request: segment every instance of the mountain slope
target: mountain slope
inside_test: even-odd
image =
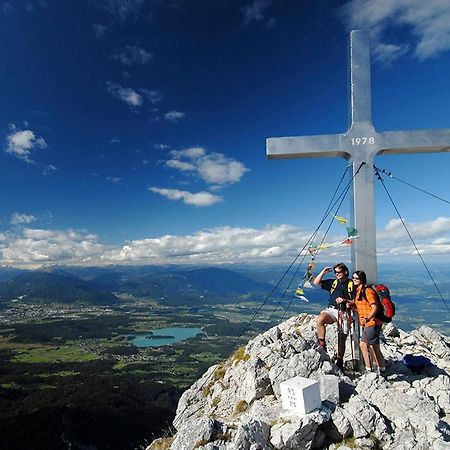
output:
[[[45,302],[55,301],[63,303],[71,303],[77,301],[100,304],[110,304],[115,303],[119,300],[116,296],[108,292],[103,292],[95,288],[86,282],[70,276],[38,271],[21,274],[1,283],[0,284],[0,300],[12,300],[23,296],[27,300],[37,300]]]
[[[147,296],[161,299],[162,298],[172,297],[182,301],[184,300],[191,301],[204,297],[204,301],[225,301],[240,295],[258,292],[266,292],[271,289],[271,285],[266,283],[262,283],[255,281],[250,278],[230,270],[215,268],[205,268],[182,271],[177,271],[162,273],[154,273],[132,280],[123,283],[118,290],[120,292],[129,292],[136,296]]]
[[[384,330],[384,339],[381,347],[387,362],[385,377],[372,372],[357,376],[353,381],[338,370],[327,353],[316,344],[315,317],[303,314],[291,318],[253,339],[226,361],[210,368],[180,399],[174,424],[177,432],[173,438],[156,440],[146,450],[157,450],[170,441],[170,450],[200,449],[237,450],[254,448],[283,450],[306,449],[337,449],[344,442],[353,442],[352,447],[362,449],[408,450],[414,448],[444,449],[450,447],[450,399],[448,394],[450,383],[450,339],[425,326],[408,334],[390,324]],[[283,404],[280,383],[298,376],[318,381],[321,386],[320,391],[319,408],[305,414],[284,408],[299,403],[295,393],[286,393]],[[425,355],[433,364],[424,368],[418,373],[413,373],[401,362],[404,353]],[[335,327],[329,327],[327,338],[331,354],[337,339]],[[346,357],[351,358],[350,348]]]

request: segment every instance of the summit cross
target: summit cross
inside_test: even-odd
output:
[[[450,152],[450,129],[377,132],[372,123],[370,59],[370,45],[368,32],[363,30],[352,30],[350,34],[349,54],[350,96],[349,120],[350,124],[348,131],[341,134],[317,135],[310,136],[267,138],[267,159],[309,158],[332,157],[340,156],[352,163],[353,171],[353,180],[351,204],[351,223],[358,231],[361,238],[354,240],[352,247],[352,262],[353,270],[364,270],[370,283],[377,281],[376,237],[374,195],[374,181],[373,161],[376,155],[383,154]]]

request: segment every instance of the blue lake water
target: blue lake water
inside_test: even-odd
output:
[[[182,328],[173,327],[169,328],[164,328],[152,330],[147,333],[139,333],[132,336],[136,336],[129,341],[137,347],[157,347],[172,344],[193,337],[202,332],[201,328]]]

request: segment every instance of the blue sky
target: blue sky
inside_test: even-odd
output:
[[[378,131],[450,127],[450,3],[438,0],[354,1],[308,0],[172,0],[80,0],[74,1],[38,0],[0,1],[0,119],[1,143],[0,264],[31,267],[47,264],[213,264],[243,262],[282,262],[291,260],[318,224],[347,164],[343,159],[267,161],[264,141],[269,137],[341,133],[348,129],[347,70],[348,32],[363,27],[371,30],[373,122]],[[450,206],[390,179],[385,182],[421,252],[430,261],[450,261]],[[399,178],[448,199],[450,153],[378,157],[375,163]],[[382,188],[376,184],[379,259],[385,261],[410,261],[414,250]],[[350,250],[345,246],[327,250],[324,258],[347,258]],[[342,225],[334,223],[326,240],[334,241],[346,236]],[[339,214],[349,217],[349,200],[344,202]]]

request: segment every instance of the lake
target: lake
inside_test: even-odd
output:
[[[171,344],[182,341],[195,336],[203,331],[199,328],[192,328],[170,327],[168,328],[164,328],[152,330],[146,333],[133,334],[133,339],[129,339],[131,343],[138,347],[157,347]]]

